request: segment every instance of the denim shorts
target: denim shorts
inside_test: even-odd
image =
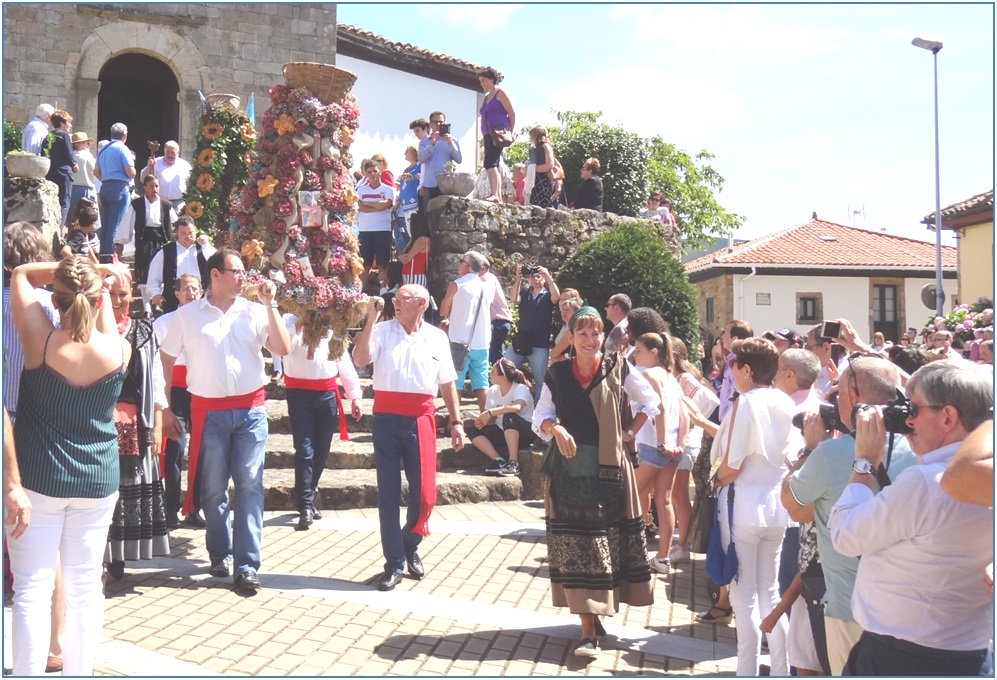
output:
[[[640,464],[655,468],[662,469],[674,464],[680,460],[681,456],[675,457],[663,455],[657,448],[649,445],[638,443],[638,457]]]

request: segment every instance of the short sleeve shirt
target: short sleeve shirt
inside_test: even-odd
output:
[[[374,364],[373,383],[375,391],[381,390],[422,394],[434,396],[439,392],[439,385],[454,382],[456,377],[447,335],[441,330],[425,322],[410,336],[397,320],[378,323],[373,330],[373,351],[370,357]]]
[[[96,164],[101,172],[101,181],[117,180],[130,183],[130,179],[125,173],[125,168],[134,166],[131,154],[123,142],[117,140],[108,145],[98,154]]]

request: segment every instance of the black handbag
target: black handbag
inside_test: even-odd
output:
[[[519,331],[512,335],[511,344],[514,351],[518,354],[525,357],[529,356],[532,352],[533,348],[533,343],[532,334],[525,332]]]

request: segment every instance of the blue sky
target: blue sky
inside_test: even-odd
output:
[[[919,220],[934,209],[933,71],[931,53],[910,45],[916,35],[944,41],[939,57],[941,199],[943,207],[994,187],[994,6],[981,4],[686,5],[530,4],[511,5],[339,4],[337,20],[380,35],[500,70],[517,110],[518,124],[554,123],[554,110],[604,111],[604,119],[645,136],[658,135],[692,153],[704,148],[717,156],[712,165],[727,180],[719,199],[727,209],[747,216],[739,236],[751,238],[808,220],[815,210],[821,219],[850,224],[849,207],[866,209],[855,225],[926,240],[934,240]]]

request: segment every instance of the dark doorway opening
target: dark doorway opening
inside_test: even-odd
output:
[[[179,122],[178,81],[167,65],[158,59],[143,54],[131,53],[112,58],[102,67],[99,78],[101,83],[98,99],[98,139],[109,139],[111,125],[120,122],[128,127],[127,145],[136,155],[136,169],[142,169],[150,156],[148,142],[155,139],[161,145],[170,140],[179,140]]]

